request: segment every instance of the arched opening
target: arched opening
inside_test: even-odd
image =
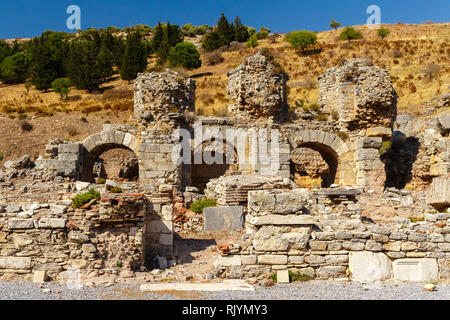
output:
[[[311,142],[298,145],[291,154],[291,179],[304,187],[330,187],[335,182],[338,165],[338,154],[330,147],[321,143]]]
[[[236,149],[232,144],[222,140],[210,140],[202,143],[201,147],[198,147],[196,151],[193,152],[191,170],[191,186],[197,187],[201,192],[206,188],[206,184],[212,179],[220,177],[228,173],[238,170],[238,157]],[[199,153],[201,153],[201,163],[196,163],[196,159],[200,159]],[[209,161],[204,157],[210,157]],[[215,161],[211,164],[211,160]]]
[[[123,145],[115,144],[103,144],[95,147],[86,156],[83,168],[83,180],[92,182],[97,178],[102,178],[114,180],[118,180],[137,181],[139,177],[139,163],[137,155],[129,148]]]

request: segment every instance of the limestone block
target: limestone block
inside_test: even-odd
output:
[[[390,128],[380,127],[375,127],[371,128],[368,128],[367,131],[366,135],[369,137],[391,137],[392,133],[392,131]]]
[[[17,229],[30,229],[34,228],[34,224],[32,219],[9,219],[8,222],[8,228],[12,230]]]
[[[255,216],[247,215],[246,219],[250,223],[257,226],[264,225],[312,225],[317,223],[317,220],[313,216],[309,215],[275,215]]]
[[[172,246],[173,244],[173,234],[171,233],[161,233],[159,239],[159,243],[162,245],[168,246]]]
[[[427,203],[438,208],[448,206],[450,206],[450,174],[449,174],[436,178],[434,178],[431,184],[430,188],[427,193],[427,200],[426,198]]]
[[[242,265],[241,256],[237,255],[232,255],[230,256],[225,256],[227,257],[219,256],[214,262],[214,266],[215,268],[220,267],[239,266],[241,266]]]
[[[0,269],[4,269],[23,270],[27,270],[31,269],[31,258],[29,257],[24,257],[0,256]]]
[[[151,220],[149,224],[149,232],[154,233],[161,233],[161,232],[165,233],[169,233],[173,231],[173,223],[172,221],[160,220]]]
[[[408,258],[404,259],[398,259],[394,261],[392,265],[394,278],[395,280],[410,281],[436,281],[439,279],[438,266],[436,259],[432,258]]]
[[[392,265],[390,259],[383,253],[376,253],[364,251],[365,252],[349,252],[349,269],[351,273],[351,279],[354,281],[364,282],[367,281],[376,281],[390,279],[392,276]]]
[[[50,210],[55,213],[62,214],[66,213],[68,208],[66,207],[68,206],[55,204],[50,204]]]
[[[281,270],[277,271],[277,283],[288,283],[290,282],[289,278],[289,274],[288,270]]]
[[[45,270],[38,271],[40,270],[38,270],[33,272],[33,283],[42,283],[46,281],[47,281],[48,277],[47,275],[47,271]]]
[[[55,218],[41,218],[38,222],[38,228],[58,229],[62,229],[65,228],[67,221],[67,219]]]
[[[311,227],[296,227],[274,226],[263,226],[253,235],[253,245],[256,250],[261,251],[286,251],[289,249],[302,249],[306,248],[310,235]]]
[[[58,147],[58,154],[65,153],[71,153],[80,154],[82,151],[82,145],[77,143],[74,143],[70,144],[60,144]]]
[[[380,155],[378,150],[376,149],[358,149],[360,150],[356,150],[354,154],[355,155],[355,159],[356,161],[369,160],[376,160],[380,158]]]
[[[319,268],[318,268],[316,272],[316,276],[323,278],[336,278],[345,277],[346,273],[346,267],[344,266],[323,266]]]
[[[213,230],[218,231],[223,230],[227,231],[238,230],[243,230],[243,206],[229,206],[227,207],[208,207],[203,210],[204,226],[204,231],[211,231]]]
[[[442,163],[436,163],[431,165],[430,168],[430,175],[433,176],[437,176],[444,175],[448,173],[450,173],[450,164],[449,162],[446,162]]]
[[[84,243],[89,241],[89,237],[85,234],[78,231],[70,231],[68,234],[68,240],[76,243]]]
[[[242,265],[256,265],[257,263],[257,259],[256,255],[241,255],[241,259]]]
[[[375,149],[379,149],[382,145],[382,138],[380,137],[365,137],[357,140],[355,144],[356,149],[370,148]]]
[[[258,257],[258,264],[276,265],[280,265],[287,264],[288,258],[287,260],[287,255],[261,255],[259,256]]]

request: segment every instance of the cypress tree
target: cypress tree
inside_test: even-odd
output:
[[[31,62],[31,81],[34,86],[38,89],[46,92],[52,87],[52,83],[58,76],[58,66],[54,62],[52,53],[46,42],[44,37],[39,37],[33,39],[30,46]]]
[[[222,12],[222,14],[218,22],[217,28],[217,32],[219,33],[222,42],[221,45],[225,45],[228,46],[235,38],[235,33],[233,25],[229,23],[224,14]]]
[[[147,55],[146,46],[142,39],[140,32],[139,31],[128,34],[126,44],[125,54],[124,55],[120,74],[122,79],[130,82],[136,78],[138,73],[143,72],[147,65]]]

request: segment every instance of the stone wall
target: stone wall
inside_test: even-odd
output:
[[[328,215],[313,213],[314,198],[306,188],[289,191],[249,191],[248,213],[246,217],[247,233],[239,253],[229,256],[218,258],[215,265],[218,273],[231,277],[252,277],[259,274],[287,269],[317,278],[342,278],[349,277],[355,280],[365,281],[390,279],[424,281],[450,278],[450,227],[446,225],[450,220],[450,214],[441,213],[428,216],[426,221],[417,223],[406,223],[376,224],[353,216],[346,218],[342,216],[329,219]]]
[[[72,267],[80,269],[83,275],[100,275],[106,273],[120,273],[139,269],[145,266],[153,268],[153,259],[157,256],[169,257],[173,251],[172,203],[173,187],[169,185],[161,185],[158,192],[148,197],[141,193],[122,193],[118,194],[104,193],[99,201],[93,200],[79,209],[72,208],[69,194],[65,195],[66,200],[60,200],[44,203],[35,203],[21,205],[10,203],[6,208],[0,207],[0,273],[28,274],[37,270],[45,270],[53,279],[64,279],[67,275],[66,271]]]

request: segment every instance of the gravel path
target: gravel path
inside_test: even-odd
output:
[[[46,283],[41,289],[37,284],[24,282],[0,282],[0,300],[125,300],[171,300],[175,299],[192,300],[198,299],[219,300],[286,300],[290,299],[299,300],[370,300],[375,299],[414,300],[450,300],[450,284],[438,284],[436,292],[425,292],[420,283],[398,283],[388,282],[363,285],[358,283],[325,281],[313,281],[288,284],[279,284],[269,288],[257,287],[255,292],[233,291],[211,292],[159,292],[158,294],[145,292],[140,292],[138,284],[116,284],[110,287],[84,288],[77,290],[69,289],[63,284]]]

